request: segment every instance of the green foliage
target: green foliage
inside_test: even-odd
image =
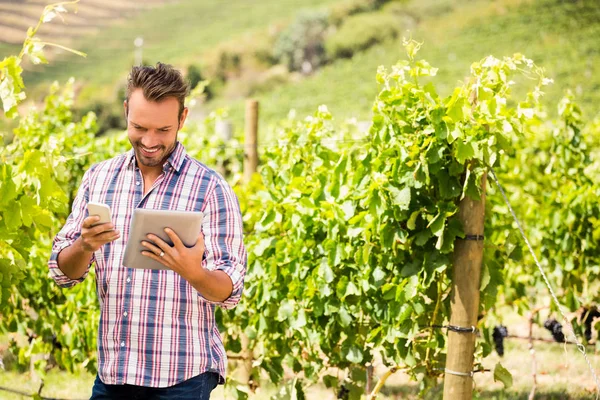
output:
[[[190,84],[190,88],[193,89],[197,87],[200,83],[204,81],[204,77],[201,72],[200,67],[194,64],[188,65],[186,76]],[[207,101],[212,97],[212,92],[207,85],[204,89],[204,91]]]
[[[356,14],[374,11],[391,0],[346,0],[332,5],[330,12],[330,21],[332,25],[339,26],[348,17]],[[405,2],[396,0],[395,2]]]
[[[96,117],[97,121],[98,132],[100,135],[112,130],[122,130],[126,129],[126,124],[124,116],[123,99],[119,100],[110,103],[105,103],[100,101],[96,101],[86,105],[86,107],[74,109],[75,118],[79,119],[89,113],[93,113]]]
[[[17,108],[18,104],[26,98],[22,76],[23,70],[20,64],[26,54],[32,64],[37,64],[48,63],[43,53],[44,47],[48,45],[61,47],[65,50],[84,56],[84,54],[77,51],[40,40],[36,35],[42,24],[52,20],[61,13],[67,12],[63,5],[77,3],[79,0],[65,2],[47,5],[44,9],[42,14],[35,28],[31,27],[27,30],[27,34],[21,50],[18,56],[9,56],[4,58],[0,63],[0,99],[2,102],[5,115],[9,118],[14,118],[18,115]]]
[[[243,326],[261,358],[256,362],[276,382],[281,380],[284,366],[303,373],[309,379],[317,379],[325,368],[334,367],[349,371],[359,370],[379,353],[387,366],[402,365],[427,386],[434,380],[443,361],[445,335],[430,330],[426,335],[427,326],[448,320],[449,274],[454,241],[464,235],[457,213],[460,200],[465,196],[480,197],[480,183],[487,166],[496,164],[500,153],[510,151],[512,143],[532,117],[528,111],[535,103],[544,80],[541,71],[529,60],[520,55],[500,60],[490,57],[472,65],[472,77],[445,100],[438,96],[432,83],[425,82],[438,71],[415,56],[420,45],[412,40],[405,43],[409,59],[376,74],[381,89],[374,105],[373,121],[368,138],[353,135],[350,131],[335,131],[326,107],[304,121],[290,121],[278,134],[280,146],[264,151],[262,173],[264,188],[249,200],[260,216],[248,240],[250,266],[244,304],[230,324]],[[538,82],[529,99],[510,106],[510,88],[513,75],[523,73]],[[348,375],[353,384],[362,387],[361,373]],[[485,286],[497,286],[501,281],[495,280]],[[367,144],[355,143],[366,138]]]
[[[501,363],[497,363],[494,369],[494,381],[501,381],[503,384],[505,388],[510,388],[512,386],[513,380],[512,376],[508,370],[501,365]]]
[[[330,388],[344,383],[351,399],[357,399],[364,387],[365,364],[380,355],[386,366],[403,366],[425,389],[434,385],[445,362],[446,335],[428,327],[448,321],[454,243],[466,233],[457,216],[458,207],[464,196],[481,197],[481,182],[489,167],[495,168],[559,292],[559,300],[571,310],[597,302],[600,251],[597,244],[600,238],[598,122],[585,126],[571,96],[559,103],[559,122],[548,122],[539,103],[543,88],[550,82],[539,67],[520,54],[500,59],[491,56],[471,65],[471,75],[447,96],[440,96],[436,84],[437,68],[416,57],[421,44],[405,40],[407,59],[377,71],[379,92],[373,105],[371,129],[365,135],[350,124],[339,127],[325,105],[305,120],[288,119],[277,127],[277,145],[264,147],[260,172],[248,186],[239,185],[244,149],[238,137],[227,143],[216,137],[215,124],[227,115],[213,112],[203,125],[187,126],[179,137],[190,155],[220,169],[234,185],[242,207],[249,254],[249,266],[243,302],[232,312],[217,311],[218,323],[225,335],[228,352],[241,352],[241,336],[246,335],[255,354],[253,375],[265,372],[275,384],[283,381],[285,368],[311,381],[322,379]],[[63,223],[83,172],[90,164],[130,149],[126,135],[109,135],[94,140],[95,122],[92,114],[77,122],[70,110],[73,104],[72,88],[53,86],[42,111],[32,111],[20,119],[13,142],[0,151],[0,237],[1,331],[21,333],[33,339],[27,347],[10,346],[22,368],[37,353],[51,353],[59,366],[72,370],[81,365],[94,372],[98,308],[91,278],[76,288],[62,291],[46,275],[51,237]],[[483,318],[479,323],[483,335],[477,349],[478,359],[490,353],[490,335],[485,325],[494,319],[496,306],[509,303],[522,312],[538,304],[543,283],[522,246],[509,212],[492,184],[487,195],[486,246],[481,285]],[[279,398],[303,398],[306,382],[296,379],[282,386]],[[512,95],[514,84],[524,80],[532,83],[525,98]],[[509,384],[508,372],[499,364],[494,376]],[[328,368],[338,368],[344,377],[324,376]],[[245,390],[235,387],[235,397],[245,398]],[[14,87],[15,78],[2,80],[2,85]]]
[[[552,123],[543,122],[544,115],[536,110],[536,121],[524,137],[515,144],[516,154],[497,172],[502,183],[509,186],[508,194],[517,214],[530,234],[530,240],[563,306],[572,311],[577,311],[581,305],[588,306],[598,303],[597,286],[600,270],[600,250],[598,243],[600,232],[598,197],[600,193],[598,175],[594,173],[600,159],[593,151],[593,135],[585,136],[579,108],[573,101],[573,97],[569,94],[559,103],[559,120]],[[530,288],[546,286],[541,280],[533,259],[515,234],[511,217],[499,196],[489,197],[488,205],[494,212],[491,216],[491,224],[497,226],[496,231],[503,239],[494,240],[499,250],[488,252],[489,258],[496,258],[500,252],[509,257],[507,261],[510,267],[501,272],[503,283],[501,290],[507,302],[514,302],[523,312],[535,306],[548,306],[540,302],[538,293]]]
[[[451,94],[457,81],[463,80],[472,62],[491,54],[499,56],[522,52],[539,65],[543,65],[556,83],[545,90],[546,94],[542,100],[551,118],[557,117],[556,106],[568,88],[572,88],[587,122],[598,114],[598,100],[600,77],[597,68],[600,64],[600,58],[594,38],[600,35],[600,9],[596,0],[567,1],[553,0],[525,1],[499,0],[492,3],[480,0],[466,2],[455,0],[419,0],[397,7],[395,1],[384,5],[381,12],[394,12],[402,22],[398,25],[405,35],[408,28],[412,36],[425,43],[421,53],[423,58],[439,68],[437,90],[442,97]],[[354,55],[352,59],[337,60],[321,68],[318,73],[303,79],[301,84],[289,82],[257,97],[261,104],[261,124],[284,118],[292,108],[300,115],[311,114],[317,104],[326,104],[339,121],[351,118],[370,120],[372,99],[377,95],[377,89],[373,82],[373,73],[379,65],[392,65],[399,57],[401,47],[397,41],[387,41]],[[231,117],[243,122],[244,108],[243,101],[224,101],[216,100],[211,107],[229,106]],[[515,93],[523,97],[527,92],[518,84]]]
[[[328,14],[325,12],[307,12],[301,13],[291,25],[281,32],[276,42],[273,50],[274,58],[286,66],[292,71],[303,71],[307,69],[307,64],[309,70],[314,69],[325,63],[326,59],[324,44],[325,36],[328,25]]]
[[[392,14],[379,12],[375,13],[360,14],[350,17],[341,24],[340,28],[333,34],[327,37],[325,44],[326,52],[330,59],[345,58],[351,57],[356,53],[365,50],[372,46],[397,37],[400,29],[399,24],[399,19]]]
[[[227,113],[222,110],[209,114],[202,124],[195,125],[191,123],[186,123],[186,127],[179,134],[178,138],[186,148],[189,155],[212,167],[223,175],[227,180],[233,184],[240,182],[242,175],[242,167],[244,154],[242,140],[238,137],[232,137],[230,140],[226,141],[216,133],[215,128],[217,122],[227,120]]]
[[[95,129],[95,115],[86,115],[78,122],[74,122],[70,111],[73,101],[73,81],[69,82],[61,92],[57,84],[52,85],[41,112],[33,109],[19,119],[11,143],[0,148],[0,315],[0,332],[18,332],[31,338],[28,348],[11,347],[19,364],[29,363],[31,355],[37,353],[52,353],[61,365],[72,370],[76,364],[87,365],[94,356],[95,342],[94,331],[97,322],[94,303],[90,285],[66,296],[47,278],[47,261],[51,246],[51,239],[58,225],[64,222],[85,164],[85,156],[89,155]],[[42,50],[46,44],[34,36],[41,25],[65,10],[62,4],[47,5],[37,27],[29,30],[21,54],[7,58],[1,64],[12,72],[0,75],[0,85],[3,89],[2,100],[7,116],[18,118],[17,104],[25,98],[19,65],[24,55],[28,55],[34,63],[44,61]],[[34,366],[42,373],[46,363],[40,359]],[[55,347],[57,340],[63,347]]]
[[[33,339],[26,348],[12,347],[19,363],[27,365],[32,354],[52,354],[58,364],[70,370],[81,365],[95,371],[95,335],[98,312],[93,279],[70,293],[64,292],[47,277],[47,262],[51,249],[51,239],[65,220],[92,147],[95,129],[94,115],[85,116],[80,122],[73,122],[70,108],[73,101],[72,81],[64,89],[60,90],[58,85],[53,85],[41,111],[33,110],[20,119],[13,142],[1,150],[2,192],[0,231],[0,259],[2,279],[2,296],[0,307],[4,316],[0,321],[0,330],[4,332],[18,332]]]

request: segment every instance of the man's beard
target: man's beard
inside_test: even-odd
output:
[[[137,161],[142,165],[146,167],[153,167],[162,166],[168,158],[176,146],[177,141],[176,139],[172,146],[168,149],[165,148],[165,146],[161,146],[156,152],[157,157],[149,157],[143,154],[141,149],[142,145],[140,141],[132,143],[136,154]],[[161,154],[163,155],[161,157],[157,156]]]

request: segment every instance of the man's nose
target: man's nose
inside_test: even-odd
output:
[[[159,139],[157,134],[148,132],[142,139],[142,141],[141,141],[144,146],[148,148],[152,148],[160,146],[161,143]]]

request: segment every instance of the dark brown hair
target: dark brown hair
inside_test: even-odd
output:
[[[175,97],[179,103],[179,117],[180,119],[184,108],[185,97],[189,94],[189,84],[183,77],[181,72],[169,65],[158,62],[155,67],[151,66],[133,66],[128,78],[127,89],[127,102],[129,103],[130,95],[137,89],[142,89],[145,100],[158,102],[169,97]]]

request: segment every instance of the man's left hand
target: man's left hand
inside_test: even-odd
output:
[[[174,245],[171,246],[156,235],[148,234],[146,238],[154,243],[143,241],[142,245],[148,249],[147,251],[142,251],[142,254],[159,262],[189,281],[193,276],[199,272],[205,250],[204,235],[200,233],[193,247],[186,247],[174,231],[169,228],[164,229]]]

